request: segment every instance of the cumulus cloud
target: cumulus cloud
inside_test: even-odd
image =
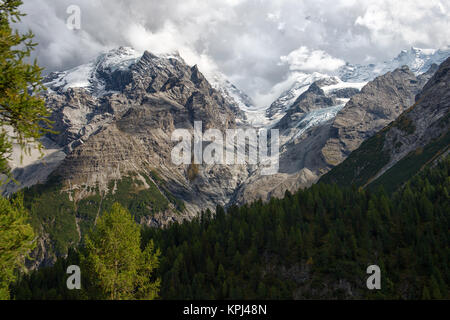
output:
[[[30,28],[35,32],[39,45],[35,54],[39,63],[49,71],[65,69],[87,62],[101,52],[119,46],[132,46],[140,50],[146,49],[157,53],[178,51],[189,64],[197,64],[204,73],[212,73],[216,70],[222,71],[239,87],[258,100],[259,104],[270,104],[270,99],[286,86],[298,70],[310,71],[331,70],[344,61],[356,63],[389,59],[397,55],[399,51],[412,46],[438,48],[449,44],[450,34],[449,0],[306,0],[302,1],[294,0],[262,1],[258,0],[183,0],[131,0],[24,0],[23,11],[28,14],[18,27],[24,31]],[[67,7],[74,4],[81,8],[81,30],[70,30],[66,27]]]

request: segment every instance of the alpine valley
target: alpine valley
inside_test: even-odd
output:
[[[311,186],[319,181],[369,188],[384,186],[390,193],[399,189],[405,182],[447,155],[449,144],[450,76],[450,47],[438,50],[413,48],[403,51],[393,60],[371,65],[345,65],[332,74],[300,73],[293,85],[269,106],[262,108],[254,106],[253,100],[219,73],[204,76],[197,66],[189,66],[179,54],[156,55],[150,52],[138,52],[131,48],[121,47],[105,53],[88,63],[70,70],[51,73],[44,79],[47,90],[43,95],[50,111],[54,129],[59,134],[47,134],[42,140],[44,147],[42,158],[37,151],[20,160],[18,148],[9,163],[16,181],[3,186],[3,194],[11,196],[22,189],[25,204],[31,213],[33,226],[39,235],[38,245],[27,265],[32,269],[53,265],[58,257],[67,257],[69,248],[77,246],[104,210],[109,210],[114,202],[119,202],[133,213],[137,222],[146,226],[164,228],[172,222],[191,220],[207,209],[215,210],[217,205],[227,208],[246,205],[259,200],[266,202]],[[203,129],[263,128],[280,130],[279,172],[273,175],[262,175],[260,165],[174,165],[171,160],[171,152],[175,144],[170,137],[175,129],[194,130],[194,121],[203,121]],[[299,266],[301,274],[306,266]],[[292,274],[285,270],[288,278]]]

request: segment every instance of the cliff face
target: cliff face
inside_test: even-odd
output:
[[[285,190],[292,190],[312,184],[323,174],[341,162],[366,139],[395,119],[414,102],[414,98],[438,66],[432,65],[428,73],[417,76],[406,67],[394,70],[370,82],[359,91],[359,83],[347,83],[335,77],[314,74],[306,79],[307,89],[297,97],[274,128],[280,130],[281,148],[279,173],[270,177],[261,176],[258,166],[174,166],[169,156],[174,144],[169,137],[174,129],[185,128],[192,132],[194,120],[202,121],[203,129],[216,128],[222,131],[238,126],[245,127],[245,114],[231,98],[237,92],[226,94],[225,88],[214,89],[196,66],[190,68],[179,55],[156,56],[149,52],[139,55],[130,48],[119,48],[101,56],[89,64],[64,72],[52,73],[47,80],[48,91],[45,95],[58,135],[50,135],[45,139],[55,152],[45,157],[40,164],[17,169],[15,173],[24,188],[45,181],[50,173],[62,176],[66,190],[79,190],[94,188],[107,192],[109,181],[121,179],[130,172],[157,171],[167,185],[167,189],[186,204],[190,214],[217,204],[224,205],[283,195]],[[7,194],[17,190],[17,186],[10,184],[7,188]],[[80,191],[78,197],[85,197],[90,192]]]
[[[334,166],[340,163],[366,139],[394,120],[405,110],[411,106],[414,102],[415,95],[419,93],[423,84],[406,66],[377,78],[365,86],[360,93],[352,97],[346,105],[337,115],[330,128],[330,137],[322,150],[322,154],[324,159],[327,164]]]
[[[51,118],[58,135],[49,135],[48,138],[58,145],[67,155],[53,174],[62,177],[65,190],[78,190],[79,197],[85,197],[90,193],[82,190],[96,187],[101,191],[108,191],[109,181],[121,179],[131,173],[139,173],[155,170],[167,183],[167,188],[183,200],[187,201],[187,210],[192,214],[202,209],[220,204],[225,205],[228,201],[227,193],[232,193],[240,179],[240,175],[246,176],[245,167],[225,168],[199,166],[196,179],[188,179],[188,167],[172,165],[171,151],[175,144],[171,139],[171,134],[175,129],[184,128],[192,132],[194,121],[202,121],[203,129],[214,128],[223,131],[236,126],[236,118],[242,117],[242,112],[233,104],[212,87],[196,66],[190,67],[178,56],[156,56],[146,51],[141,58],[136,58],[125,47],[98,58],[87,77],[86,85],[72,89],[70,80],[77,77],[70,74],[52,74],[48,79],[49,90],[44,96],[52,112]]]
[[[98,97],[82,89],[69,91],[62,94],[63,100],[58,103],[55,94],[50,94],[48,99],[53,99],[51,106],[56,107],[55,120],[65,135],[57,137],[66,144],[69,151],[87,141],[83,146],[70,153],[57,172],[65,177],[71,188],[78,188],[82,185],[93,186],[100,185],[100,189],[106,189],[109,180],[120,179],[130,171],[155,170],[168,182],[168,189],[187,203],[191,213],[218,204],[241,203],[261,198],[268,199],[272,196],[283,196],[286,189],[291,191],[313,184],[324,173],[341,162],[364,141],[395,119],[414,102],[414,98],[435,69],[417,78],[406,66],[377,78],[366,85],[360,92],[354,88],[339,88],[339,79],[331,78],[321,79],[312,84],[304,93],[300,95],[275,127],[281,131],[282,149],[280,160],[280,172],[272,176],[260,176],[258,168],[254,170],[243,166],[199,166],[194,180],[188,177],[190,168],[172,166],[170,158],[170,151],[174,144],[170,140],[170,133],[177,128],[191,128],[195,120],[202,120],[205,128],[217,128],[223,131],[236,125],[236,117],[240,114],[209,83],[196,67],[188,67],[180,57],[161,58],[147,52],[136,63],[125,69],[112,70],[102,67],[97,69],[106,89],[116,92]],[[74,110],[77,106],[85,118],[75,117],[67,109]]]

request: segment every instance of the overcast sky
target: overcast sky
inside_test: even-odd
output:
[[[130,0],[24,0],[23,11],[29,15],[21,22],[20,29],[32,29],[39,44],[36,53],[39,62],[47,71],[62,70],[87,62],[103,51],[120,46],[131,46],[139,50],[148,50],[156,53],[178,51],[189,64],[197,64],[204,73],[220,70],[234,83],[249,94],[260,105],[269,103],[281,88],[280,83],[285,83],[292,73],[298,71],[331,71],[346,61],[353,63],[375,62],[393,58],[402,50],[414,46],[426,48],[440,48],[450,44],[450,1],[446,0],[252,0]],[[78,5],[81,10],[81,30],[70,30],[66,27],[67,9],[71,5]]]

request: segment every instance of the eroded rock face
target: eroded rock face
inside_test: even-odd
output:
[[[157,170],[167,182],[172,192],[193,206],[192,212],[217,204],[227,205],[234,202],[253,201],[263,193],[282,195],[286,189],[293,191],[299,187],[310,185],[331,168],[341,162],[366,139],[393,120],[414,102],[414,97],[436,69],[434,64],[427,73],[416,77],[406,66],[376,78],[360,91],[337,78],[319,74],[307,75],[298,90],[304,92],[293,102],[275,128],[280,130],[282,143],[279,174],[272,177],[260,177],[260,170],[243,165],[239,166],[198,166],[195,179],[188,178],[187,166],[175,166],[171,163],[170,152],[175,144],[169,138],[174,129],[185,128],[192,132],[194,120],[202,121],[204,130],[212,127],[222,131],[242,124],[243,112],[223,94],[213,88],[196,66],[189,67],[178,54],[157,56],[149,52],[140,55],[128,48],[119,48],[101,56],[94,62],[71,71],[51,74],[48,79],[49,92],[44,95],[51,109],[55,130],[61,134],[48,136],[61,150],[57,155],[68,154],[56,172],[64,176],[70,189],[85,185],[106,189],[110,179],[119,179],[130,171]],[[52,163],[53,169],[63,157],[59,156]],[[43,174],[32,181],[46,179]],[[22,168],[24,179],[28,171]],[[258,183],[259,179],[268,183]]]
[[[301,118],[305,114],[313,110],[321,109],[337,105],[338,103],[335,96],[329,96],[325,95],[324,91],[319,87],[320,83],[316,82],[311,85],[307,91],[300,95],[286,113],[286,114],[275,127],[282,130],[289,128],[293,123]]]
[[[148,226],[162,227],[174,221],[190,219],[206,208],[214,209],[218,205],[228,205],[237,188],[248,177],[249,169],[247,165],[226,166],[220,165],[177,165],[172,162],[172,150],[179,141],[172,141],[172,132],[176,129],[186,129],[192,137],[195,120],[202,122],[203,131],[214,128],[225,134],[226,130],[237,126],[236,119],[242,119],[242,113],[236,105],[213,88],[196,66],[188,66],[180,56],[157,56],[147,51],[139,59],[129,50],[120,48],[113,53],[101,57],[94,63],[67,72],[51,74],[47,80],[48,91],[44,94],[57,135],[48,134],[45,138],[58,153],[51,165],[51,170],[44,171],[48,166],[43,162],[34,163],[31,169],[21,168],[20,177],[35,184],[52,180],[57,182],[61,192],[68,196],[73,205],[69,205],[70,217],[66,219],[72,230],[77,229],[79,237],[71,234],[70,245],[76,244],[84,235],[84,226],[94,223],[91,217],[78,213],[77,204],[92,196],[101,201],[88,204],[90,212],[100,210],[103,199],[112,198],[120,181],[131,181],[130,192],[138,192],[142,189],[151,189],[158,199],[168,204],[155,211],[150,203],[145,204],[146,213],[140,215],[137,221]],[[43,230],[39,248],[33,254],[37,261],[29,266],[33,268],[53,263],[57,255],[65,254],[61,251],[55,250],[52,237],[56,237],[54,232],[43,232],[55,227],[52,222],[41,221]]]
[[[330,138],[326,143],[322,150],[322,154],[326,163],[332,166],[339,164],[354,150],[358,148],[363,141],[384,127],[399,116],[404,111],[412,105],[416,96],[422,88],[419,79],[410,71],[408,67],[403,67],[377,78],[365,86],[360,93],[352,97],[343,109],[336,116],[330,129]]]
[[[217,204],[226,205],[235,188],[248,175],[246,166],[227,167],[213,166],[199,166],[197,175],[194,179],[188,177],[186,165],[176,166],[171,162],[171,152],[175,144],[171,139],[171,133],[176,129],[187,129],[192,133],[194,121],[202,121],[203,129],[214,128],[224,132],[229,128],[234,128],[236,115],[234,108],[211,86],[196,66],[188,67],[180,57],[160,58],[146,51],[142,58],[128,68],[108,72],[102,69],[97,77],[103,80],[105,88],[117,90],[98,97],[85,88],[73,89],[48,93],[47,100],[53,111],[52,117],[58,130],[65,133],[54,137],[57,143],[67,151],[68,156],[54,173],[63,177],[66,185],[71,189],[95,187],[105,190],[111,180],[120,179],[131,172],[141,173],[155,170],[162,176],[171,192],[182,200],[187,202],[187,208],[192,215],[208,207],[212,208]]]
[[[342,81],[333,77],[320,76],[295,101],[275,127],[280,130],[282,143],[279,174],[263,178],[258,168],[246,166],[199,165],[195,177],[188,177],[189,166],[174,166],[171,161],[171,151],[175,143],[170,139],[174,129],[185,128],[192,132],[194,121],[202,121],[203,129],[216,128],[223,132],[240,124],[236,119],[242,118],[242,111],[211,86],[196,66],[189,67],[179,55],[159,56],[146,52],[140,57],[128,49],[120,48],[98,58],[83,85],[72,89],[69,79],[76,77],[62,73],[51,74],[48,79],[50,90],[44,95],[51,110],[55,130],[61,134],[48,136],[67,156],[54,173],[64,177],[68,189],[96,187],[107,191],[109,181],[121,178],[131,172],[157,170],[168,184],[169,191],[187,203],[191,213],[219,204],[226,205],[236,202],[253,201],[260,197],[282,196],[286,190],[294,191],[298,188],[310,185],[331,168],[341,162],[366,139],[395,119],[414,102],[414,97],[436,69],[433,65],[429,72],[417,77],[406,67],[395,70],[377,78],[365,86],[359,93],[358,88],[342,86]],[[52,161],[52,169],[59,163]],[[38,180],[45,180],[40,175]]]

